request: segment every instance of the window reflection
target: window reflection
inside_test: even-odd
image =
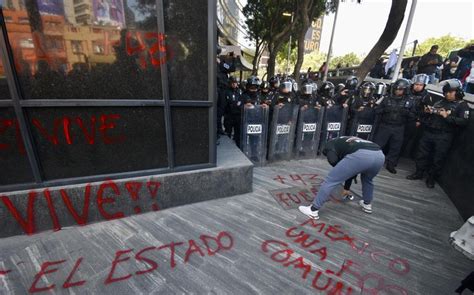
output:
[[[33,0],[29,1],[19,0],[3,1],[3,8],[8,36],[20,82],[23,98],[30,99],[162,99],[160,68],[165,60],[164,36],[157,34],[155,1],[141,0]]]

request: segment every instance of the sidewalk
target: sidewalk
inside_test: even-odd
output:
[[[449,199],[438,186],[433,190],[427,189],[423,182],[411,182],[404,179],[411,169],[411,165],[402,165],[395,176],[383,171],[376,179],[376,192],[373,215],[364,214],[354,201],[342,203],[338,195],[320,211],[321,219],[317,221],[308,220],[294,208],[310,199],[308,191],[315,191],[330,167],[324,159],[284,162],[254,169],[254,193],[199,203],[130,217],[119,220],[63,229],[57,232],[46,232],[31,236],[19,236],[0,240],[0,294],[48,293],[67,294],[147,294],[151,293],[240,294],[323,294],[340,291],[345,294],[372,294],[376,291],[385,294],[452,294],[459,283],[473,268],[473,263],[448,244],[449,233],[459,228],[463,222]],[[360,185],[354,185],[355,192],[360,194]],[[289,187],[294,194],[287,195]]]

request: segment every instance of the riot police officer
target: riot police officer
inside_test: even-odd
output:
[[[353,102],[350,107],[351,115],[350,134],[355,135],[361,138],[365,139],[369,139],[374,124],[375,118],[375,101],[374,94],[376,87],[374,83],[370,82],[364,82],[359,89],[359,94],[355,96]]]
[[[224,116],[226,105],[225,92],[229,84],[229,77],[230,73],[235,71],[235,58],[232,52],[228,57],[229,62],[223,58],[217,57],[217,95],[218,93],[217,100],[217,134],[224,134],[222,127],[222,117]],[[218,55],[221,51],[221,48],[218,48]]]
[[[444,99],[437,102],[432,106],[427,105],[423,107],[425,116],[422,121],[424,131],[419,144],[416,160],[416,172],[406,177],[407,179],[414,180],[423,178],[425,172],[428,173],[426,184],[428,188],[433,188],[435,184],[435,180],[440,174],[445,159],[451,146],[457,128],[468,125],[469,109],[467,105],[461,101],[464,96],[461,82],[456,79],[451,79],[443,82],[443,91]]]
[[[425,104],[429,105],[433,105],[433,99],[432,97],[425,88],[429,80],[429,76],[425,74],[418,74],[413,77],[412,81],[410,97],[414,106],[415,117],[406,124],[405,129],[405,135],[402,154],[411,158],[415,151],[415,147],[416,147],[421,136],[421,119],[423,115],[423,107]]]
[[[239,147],[240,145],[240,138],[241,116],[241,110],[242,106],[241,93],[240,89],[238,88],[238,84],[236,78],[230,76],[230,84],[225,94],[226,102],[226,110],[224,118],[224,125],[226,134],[232,139],[232,132],[234,135],[233,139]]]
[[[269,106],[271,105],[272,97],[271,98],[270,87],[269,82],[265,81],[263,81],[260,85],[260,103],[262,104],[266,104]]]
[[[269,81],[270,89],[270,95],[272,95],[278,92],[280,85],[280,81],[278,77],[271,77]]]
[[[331,82],[324,82],[318,90],[318,96],[317,100],[318,104],[322,106],[323,107],[331,106],[334,104],[334,100],[333,100],[335,92],[335,87],[333,83]]]
[[[252,76],[247,79],[246,84],[246,89],[242,96],[242,99],[245,104],[252,104],[254,105],[259,103],[260,101],[260,97],[258,91],[260,83],[260,82],[259,78],[255,76]]]
[[[302,84],[301,91],[300,89],[299,94],[297,100],[300,107],[306,107],[315,106],[316,104],[316,100],[313,94],[314,92],[314,88],[313,88],[315,84],[308,80],[304,80]]]
[[[352,103],[354,99],[357,94],[357,87],[359,82],[357,78],[358,77],[352,76],[348,78],[347,78],[344,84],[344,88],[343,89],[338,91],[336,95],[335,100],[337,105],[342,105],[345,107],[347,107],[352,104]]]
[[[395,168],[397,165],[400,152],[403,142],[405,124],[415,116],[412,101],[408,96],[408,92],[410,87],[410,81],[406,79],[399,79],[391,86],[391,95],[383,99],[383,100],[376,108],[376,114],[380,115],[380,123],[374,142],[378,144],[382,149],[389,145],[389,149],[386,155],[386,169],[391,173],[396,174],[397,172]]]
[[[272,101],[273,105],[281,105],[289,103],[295,103],[295,96],[293,91],[294,83],[289,79],[285,79],[279,86],[279,90],[274,97]]]

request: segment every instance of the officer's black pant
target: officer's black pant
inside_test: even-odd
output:
[[[403,144],[404,134],[405,125],[391,125],[382,123],[379,127],[376,135],[374,141],[377,144],[383,149],[388,145],[389,149],[386,155],[386,159],[387,165],[390,165],[394,167],[397,165],[401,149]]]
[[[233,131],[233,138],[236,143],[237,146],[240,147],[241,127],[241,116],[238,114],[229,114],[229,115],[225,117],[224,123],[225,127],[225,131],[228,136],[231,137]]]
[[[422,173],[426,171],[428,172],[428,175],[435,178],[439,176],[445,160],[449,151],[453,139],[453,135],[449,133],[445,133],[438,131],[425,130],[421,139],[419,143],[417,155],[416,160],[416,166],[417,172]]]

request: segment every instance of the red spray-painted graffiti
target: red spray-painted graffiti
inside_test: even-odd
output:
[[[144,70],[147,66],[147,58],[149,57],[151,65],[156,68],[158,68],[173,57],[173,52],[170,46],[164,43],[166,37],[163,33],[149,32],[136,32],[128,31],[126,34],[126,51],[129,56],[138,56],[139,60],[139,65]]]
[[[231,250],[234,244],[234,240],[232,235],[226,231],[222,231],[217,234],[213,235],[200,234],[199,239],[192,239],[185,242],[178,242],[174,241],[157,247],[150,245],[142,248],[137,251],[133,249],[126,249],[116,251],[103,284],[108,285],[127,280],[143,275],[152,273],[158,271],[163,268],[160,261],[169,262],[169,267],[172,271],[178,264],[176,257],[177,255],[184,256],[183,263],[185,265],[193,259],[193,256],[210,257],[222,252]],[[87,286],[88,279],[80,277],[80,270],[83,265],[87,263],[87,257],[80,257],[75,260],[73,267],[66,269],[63,265],[69,261],[64,259],[43,262],[35,275],[29,288],[29,293],[38,293],[51,290],[58,291],[75,287],[75,291],[80,287]],[[129,274],[119,276],[117,269],[119,266],[127,271]],[[58,282],[61,273],[69,274],[64,281]],[[13,272],[10,269],[0,274],[8,279],[8,274]]]
[[[125,134],[112,135],[111,132],[118,133],[117,123],[122,117],[118,114],[103,114],[98,116],[93,115],[85,119],[78,116],[74,117],[65,116],[54,119],[52,126],[48,126],[36,118],[31,118],[31,124],[33,131],[38,133],[44,139],[54,146],[65,145],[72,145],[81,141],[89,145],[93,145],[100,142],[107,145],[113,144],[117,144],[125,142]],[[25,154],[24,144],[19,129],[19,125],[17,119],[0,119],[0,135],[9,132],[14,132],[14,136],[16,140],[17,148],[20,154]],[[15,148],[10,144],[0,142],[0,151],[5,150],[5,151]]]
[[[69,192],[65,189],[61,189],[53,193],[47,188],[41,192],[35,191],[30,191],[28,195],[28,199],[26,211],[26,216],[15,206],[8,196],[4,195],[0,195],[0,201],[26,234],[30,235],[37,233],[35,218],[36,202],[41,195],[45,198],[53,226],[56,231],[61,229],[61,224],[57,214],[58,200],[60,196],[64,205],[77,224],[81,226],[87,224],[91,205],[96,207],[101,217],[106,220],[111,220],[125,217],[125,213],[121,211],[114,211],[107,207],[121,200],[123,190],[112,180],[108,180],[98,185],[95,197],[95,202],[91,202],[92,185],[87,183],[82,200],[83,204],[81,213],[74,205]],[[160,208],[156,201],[161,183],[157,181],[150,180],[145,182],[130,181],[125,183],[124,187],[128,196],[133,201],[138,201],[143,187],[147,193],[151,202],[151,210],[158,211]],[[134,205],[133,209],[136,214],[142,212],[142,208]]]
[[[350,259],[346,259],[338,271],[330,269],[322,270],[320,263],[317,271],[308,261],[293,250],[288,243],[276,240],[265,240],[261,246],[263,252],[271,254],[270,258],[288,269],[292,265],[296,269],[302,270],[301,279],[306,280],[310,274],[314,274],[311,284],[316,290],[324,291],[328,294],[343,294],[344,289],[346,295],[356,291],[354,286],[347,286],[340,280],[343,274],[350,275],[356,279],[361,294],[409,294],[404,288],[394,284],[390,284],[384,276],[371,272],[365,274],[363,270],[365,263],[358,263]],[[287,229],[285,236],[295,245],[306,251],[322,263],[327,259],[330,246],[326,243],[345,243],[360,255],[367,252],[372,261],[386,266],[389,271],[398,276],[403,276],[409,273],[410,267],[408,260],[403,258],[397,257],[388,251],[376,249],[367,250],[371,245],[343,232],[341,226],[328,224],[311,219],[301,224]],[[356,246],[357,242],[363,242],[361,247]],[[310,232],[303,226],[310,226]],[[315,232],[321,236],[314,237]]]
[[[277,175],[273,180],[283,184],[295,184],[299,185],[303,184],[304,186],[311,185],[321,185],[324,180],[317,174],[290,174],[286,179],[285,176],[283,176]]]

